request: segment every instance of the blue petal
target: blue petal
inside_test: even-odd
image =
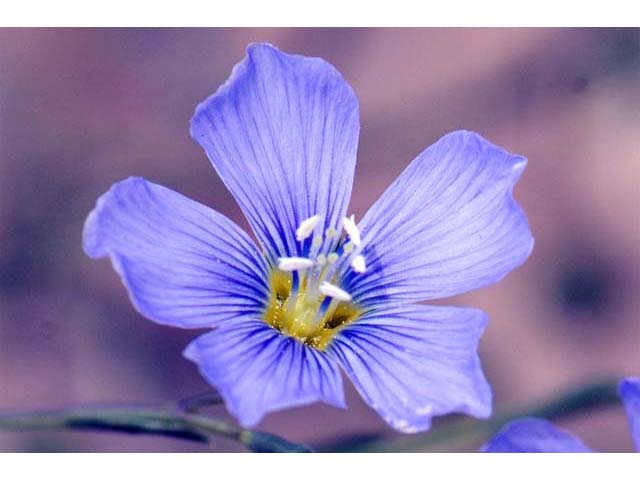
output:
[[[547,420],[535,418],[525,418],[511,422],[496,434],[494,438],[482,447],[481,451],[491,453],[588,453],[592,451],[576,436],[555,426]]]
[[[450,296],[493,283],[524,262],[532,249],[533,241],[525,215],[512,197],[512,189],[525,167],[526,159],[509,153],[491,144],[475,133],[461,131],[448,134],[417,157],[366,214],[360,225],[368,268],[365,274],[348,273],[342,284],[357,301],[372,304],[388,299],[407,301],[420,301]]]
[[[268,291],[265,260],[248,236],[224,216],[173,191],[140,178],[130,178],[112,186],[110,190],[98,199],[96,206],[87,219],[83,233],[84,249],[88,256],[95,258],[109,256],[129,291],[132,302],[140,313],[158,323],[187,328],[209,327],[235,317],[262,311]]]
[[[619,393],[623,401],[627,415],[632,437],[637,451],[640,452],[640,377],[630,377],[624,379],[620,384],[619,389]]]
[[[253,44],[248,49],[246,58],[235,66],[229,79],[217,92],[198,106],[191,122],[191,135],[204,149],[221,178],[239,203],[258,238],[271,257],[301,255],[303,246],[295,240],[295,231],[300,222],[316,214],[322,217],[318,231],[328,226],[336,227],[345,213],[350,197],[354,171],[359,128],[358,103],[353,91],[335,68],[321,59],[285,54],[268,44]]]
[[[417,305],[383,307],[365,314],[362,318],[342,330],[327,351],[337,359],[366,402],[380,414],[393,428],[408,433],[423,431],[430,427],[431,417],[456,412],[462,412],[481,418],[489,417],[491,410],[491,390],[482,372],[477,352],[478,340],[486,325],[486,316],[480,310]]]
[[[345,409],[343,386],[338,367],[330,358],[290,337],[284,336],[261,321],[248,320],[237,324],[228,324],[196,339],[185,350],[184,355],[198,365],[201,373],[221,394],[229,411],[245,426],[254,426],[266,413],[319,401]]]

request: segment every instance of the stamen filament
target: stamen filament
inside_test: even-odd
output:
[[[288,297],[286,303],[286,309],[290,311],[294,311],[299,297],[298,293],[300,284],[299,273],[293,270],[292,274],[292,278],[291,289]]]
[[[322,350],[341,325],[352,320],[358,313],[358,307],[351,303],[353,297],[346,291],[339,287],[342,272],[351,265],[354,271],[363,272],[366,268],[365,258],[360,254],[360,236],[355,223],[355,218],[345,219],[343,229],[349,237],[349,242],[343,233],[329,226],[323,234],[314,232],[321,218],[317,215],[302,221],[296,232],[296,239],[302,242],[298,256],[277,258],[277,270],[274,274],[272,302],[266,312],[267,322],[279,330],[293,336],[299,340]]]
[[[316,325],[321,328],[325,325],[328,320],[331,319],[340,302],[340,300],[327,296],[323,300],[316,314]]]
[[[318,276],[315,275],[315,268],[312,277],[314,285],[320,285],[324,282],[325,283],[330,283],[324,281],[327,280],[332,281],[337,267],[336,258],[330,256],[336,254],[331,254],[327,260],[327,264],[323,264],[322,268],[318,272]]]

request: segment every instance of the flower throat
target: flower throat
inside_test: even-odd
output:
[[[264,315],[264,320],[275,329],[308,345],[320,350],[326,349],[333,337],[345,326],[359,317],[361,309],[353,303],[351,295],[337,285],[342,271],[346,268],[351,268],[359,274],[367,270],[364,258],[360,253],[361,239],[353,216],[343,219],[343,228],[350,241],[343,241],[337,230],[330,228],[326,230],[324,237],[316,234],[309,243],[320,217],[316,215],[302,222],[296,232],[296,239],[300,242],[307,243],[307,257],[279,257],[277,268],[273,269],[270,278],[270,296]]]

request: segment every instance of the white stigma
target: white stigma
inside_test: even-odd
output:
[[[308,238],[313,232],[320,219],[320,215],[314,215],[301,222],[296,232],[296,238],[298,241],[302,241]]]
[[[297,242],[304,242],[309,239],[309,244],[305,244],[302,250],[306,256],[284,256],[277,259],[277,268],[284,272],[297,272],[292,277],[290,301],[297,305],[299,301],[312,306],[316,301],[321,302],[323,297],[327,297],[328,306],[324,303],[318,303],[318,315],[324,316],[333,314],[339,302],[352,302],[352,297],[349,293],[338,286],[343,268],[350,266],[357,274],[366,271],[366,260],[356,249],[360,244],[361,240],[360,233],[355,223],[355,217],[345,218],[341,227],[347,235],[333,227],[326,228],[324,233],[316,231],[321,219],[321,215],[314,215],[302,221],[295,232]],[[345,240],[348,235],[349,241]]]
[[[355,221],[355,216],[351,214],[351,217],[343,217],[343,227],[350,239],[352,244],[356,246],[356,247],[360,245],[361,241],[361,236]]]
[[[344,301],[346,302],[351,301],[352,298],[350,294],[338,287],[326,281],[321,283],[319,289],[322,294],[326,296],[334,298],[340,301]]]
[[[288,271],[305,270],[313,266],[314,266],[314,262],[308,258],[296,257],[282,257],[278,259],[278,269],[284,271]]]
[[[366,270],[366,265],[365,258],[361,255],[356,255],[351,262],[351,266],[355,272],[360,273],[364,273]]]

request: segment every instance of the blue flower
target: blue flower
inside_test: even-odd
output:
[[[495,437],[482,447],[482,451],[493,453],[580,453],[593,452],[579,438],[569,432],[555,426],[547,420],[536,418],[524,418],[512,422],[506,425]],[[640,377],[624,379],[619,386],[619,393],[624,404],[632,436],[636,449],[640,453]]]
[[[173,191],[137,177],[117,183],[99,199],[84,228],[84,248],[89,257],[110,257],[139,313],[158,323],[185,328],[212,328],[189,345],[183,354],[197,364],[204,378],[220,392],[229,410],[244,425],[253,426],[268,412],[319,401],[345,409],[341,367],[368,404],[398,431],[413,432],[428,430],[433,416],[456,412],[487,418],[491,410],[491,394],[477,355],[477,344],[487,321],[484,313],[475,309],[425,305],[416,303],[446,297],[496,282],[527,259],[534,243],[524,214],[511,195],[527,161],[493,145],[474,133],[463,131],[448,134],[418,156],[358,223],[347,211],[354,173],[359,129],[358,101],[352,89],[332,66],[321,59],[285,54],[268,44],[254,44],[218,91],[198,106],[191,123],[191,133],[241,207],[258,240],[257,244],[226,217]]]

